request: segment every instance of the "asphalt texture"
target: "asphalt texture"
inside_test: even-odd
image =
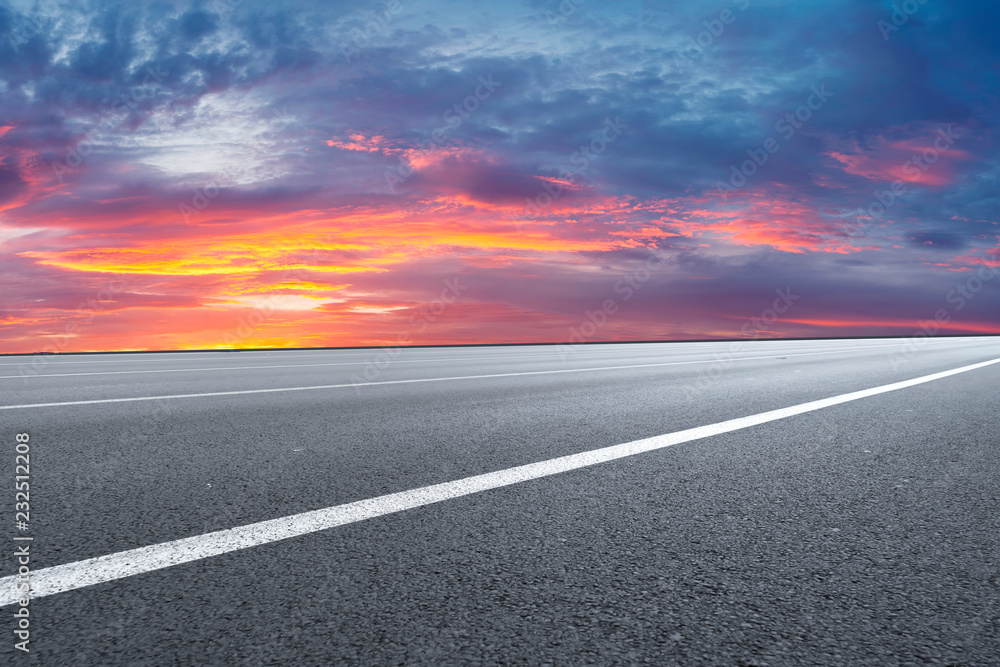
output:
[[[13,607],[5,607],[0,663],[54,665],[995,665],[1000,664],[1000,368],[998,364],[932,382],[648,453],[31,601],[31,653],[14,650]],[[34,570],[718,422],[1000,358],[1000,338],[932,338],[911,352],[898,340],[765,341],[581,346],[562,356],[556,347],[420,348],[379,359],[378,350],[197,353],[0,358],[0,406],[352,383],[352,376],[374,382],[522,373],[538,374],[147,401],[32,407],[0,411],[10,470],[14,475],[14,433],[31,433],[32,566]],[[702,363],[561,373],[549,371],[678,362]],[[16,561],[0,557],[0,577],[16,573]]]

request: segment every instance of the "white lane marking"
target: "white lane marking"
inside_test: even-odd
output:
[[[45,355],[22,357],[25,361],[17,363],[0,363],[0,366],[16,366],[31,365],[31,361],[38,359],[43,359],[54,364],[82,364],[175,361],[194,361],[203,360],[209,362],[217,362],[223,360],[234,359],[245,360],[249,359],[256,360],[266,359],[273,360],[298,359],[320,359],[339,358],[334,354],[292,355],[282,354],[255,356],[233,353],[217,356],[209,357],[198,354],[166,353],[153,359],[144,359],[124,358],[102,358],[91,360],[64,360],[63,355]],[[391,347],[385,348],[368,349],[354,354],[349,354],[346,358],[352,359],[364,357],[363,351],[372,356],[383,353],[388,349],[395,349]]]
[[[142,369],[122,371],[83,372],[73,373],[52,373],[32,375],[20,375],[0,376],[0,379],[61,377],[132,374],[190,372],[267,369],[272,368],[288,368],[334,366],[363,365],[375,362],[367,359],[367,361],[272,365],[241,367],[220,367],[169,369]],[[554,355],[511,355],[503,357],[470,357],[394,360],[390,363],[424,363],[478,360],[486,360],[505,361],[509,359],[539,358],[552,359]]]
[[[67,377],[134,374],[193,372],[268,369],[273,368],[321,367],[330,366],[366,365],[374,362],[369,360],[366,361],[271,365],[241,367],[216,367],[173,369],[141,369],[121,371],[82,372],[70,373],[48,373],[0,376],[0,379]],[[423,359],[394,359],[391,363],[422,363],[464,361],[470,360],[502,362],[511,359],[543,359],[554,360],[554,355],[518,355],[479,357],[439,357]],[[838,349],[837,351],[853,351],[871,349],[883,349],[883,345],[875,347],[858,347],[846,349]],[[710,352],[698,352],[695,354],[710,354]],[[833,351],[819,353],[822,354],[832,353]]]
[[[366,386],[466,380],[566,373],[589,372],[655,367],[719,363],[719,359],[693,361],[667,362],[598,367],[578,369],[563,369],[463,376],[378,381],[292,387],[239,390],[172,395],[129,397],[0,406],[0,410],[38,408],[128,402],[257,394],[330,389]],[[726,359],[727,363],[738,361],[768,359],[843,353],[844,349],[832,351],[790,354],[786,353],[777,353],[772,355]]]
[[[442,483],[200,535],[37,570],[31,573],[31,597],[36,598],[81,588],[324,530],[476,493],[491,490],[730,432],[933,381],[1000,363],[999,358],[920,377],[712,424]],[[15,587],[17,574],[0,579],[0,606],[12,604],[21,598]]]
[[[291,356],[287,353],[297,351],[276,349],[270,354],[262,356],[250,356],[249,352],[236,351],[216,352],[188,351],[150,353],[93,355],[93,359],[81,360],[67,360],[68,357],[85,356],[77,354],[27,355],[19,356],[0,355],[0,359],[11,359],[11,363],[0,362],[0,366],[20,366],[30,364],[37,359],[43,359],[48,362],[63,364],[128,363],[142,356],[150,356],[154,359],[140,359],[140,361],[182,361],[203,359],[209,361],[237,358],[242,359],[279,359],[328,358],[334,355],[347,355],[352,358],[366,354],[379,354],[392,345],[376,348],[362,348],[319,351],[313,354]],[[769,343],[782,343],[790,345],[847,344],[845,350],[849,350],[852,343],[884,343],[887,348],[892,344],[899,344],[904,338],[889,339],[865,339],[793,340],[772,339],[721,341],[680,341],[657,343],[617,343],[585,345],[575,349],[582,351],[603,351],[620,346],[633,349],[646,348],[652,346],[676,346],[726,346],[735,343],[750,343],[754,345]],[[486,348],[500,351],[536,348],[550,349],[555,353],[559,344],[548,344]],[[427,348],[408,347],[401,348],[408,353],[436,352],[449,346]],[[937,341],[946,342],[957,342],[965,340],[979,340],[990,336],[952,338],[938,336]]]

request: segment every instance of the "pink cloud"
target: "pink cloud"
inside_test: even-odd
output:
[[[950,128],[920,128],[917,133],[905,138],[876,137],[867,147],[863,147],[856,141],[838,150],[831,150],[825,153],[835,161],[841,170],[846,173],[879,182],[897,181],[926,186],[943,186],[955,182],[958,163],[972,159],[971,153],[956,147],[957,143],[967,136],[966,130],[956,130]]]
[[[826,214],[807,201],[795,198],[788,188],[780,186],[771,191],[760,190],[749,192],[741,198],[725,203],[704,199],[691,201],[693,207],[686,211],[663,219],[674,230],[690,238],[724,240],[738,246],[767,246],[790,253],[822,252],[844,254],[875,247],[871,246],[856,247],[844,232],[841,219],[831,214]]]

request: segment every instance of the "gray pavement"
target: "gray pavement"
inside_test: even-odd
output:
[[[1000,661],[1000,421],[1000,363],[933,382],[633,457],[33,600],[31,654],[14,651],[11,631],[0,647],[2,663],[67,665],[326,664],[995,665]],[[714,423],[1000,358],[1000,338],[935,338],[906,355],[900,339],[746,342],[581,346],[566,354],[551,346],[406,349],[389,360],[375,349],[48,357],[38,376],[23,378],[25,357],[1,357],[0,407],[198,394],[211,396],[0,409],[13,474],[14,432],[31,432],[32,566],[35,570]],[[226,392],[328,386],[340,387],[246,394]],[[0,576],[14,574],[16,564],[7,556]]]

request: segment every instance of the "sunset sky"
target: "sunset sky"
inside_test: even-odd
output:
[[[837,0],[808,2],[753,0],[530,0],[505,3],[409,0],[374,2],[211,0],[201,2],[89,0],[3,1],[0,7],[0,352],[562,341],[737,337],[908,335],[944,312],[940,333],[1000,333],[1000,234],[1000,5],[993,2]]]

